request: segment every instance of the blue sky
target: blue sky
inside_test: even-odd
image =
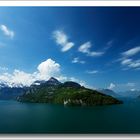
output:
[[[0,7],[0,81],[4,82],[20,84],[29,85],[35,80],[43,80],[47,79],[51,76],[56,76],[60,81],[73,80],[90,87],[99,88],[108,88],[116,91],[123,90],[132,90],[139,89],[140,85],[140,17],[140,8],[124,7],[121,8],[113,7],[43,7]]]

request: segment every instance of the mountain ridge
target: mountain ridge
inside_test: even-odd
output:
[[[73,105],[86,106],[103,105],[120,104],[123,102],[111,96],[107,95],[104,94],[98,91],[86,88],[75,82],[71,81],[67,81],[63,83],[59,82],[58,80],[54,78],[50,78],[50,80],[49,80],[44,83],[43,84],[34,86],[30,88],[29,89],[26,93],[21,96],[18,97],[18,101],[22,102],[47,103],[51,103],[69,105]]]
[[[119,95],[115,92],[113,90],[109,89],[105,88],[107,89],[104,88],[102,89],[97,89],[98,91],[107,95],[109,95],[115,97],[119,97]]]

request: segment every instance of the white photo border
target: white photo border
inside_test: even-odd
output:
[[[28,7],[33,6],[37,7],[40,6],[52,6],[57,7],[62,6],[60,7],[64,6],[68,6],[68,7],[72,6],[76,7],[85,6],[91,7],[92,6],[100,6],[102,7],[107,6],[111,7],[109,6],[126,6],[124,7],[131,6],[136,6],[136,7],[140,6],[140,1],[136,0],[132,1],[122,0],[124,1],[116,0],[107,0],[109,1],[103,0],[87,0],[85,1],[79,0],[80,1],[76,0],[70,0],[72,1],[64,0],[60,0],[62,1],[57,0],[53,1],[54,0],[47,0],[49,1],[41,0],[40,1],[34,0],[24,0],[26,1],[18,0],[13,0],[15,1],[9,0],[2,0],[2,1],[0,0],[0,6],[11,6],[9,7],[13,6],[15,7],[20,6],[20,7],[24,6]]]
[[[46,0],[40,1],[34,0],[30,1],[26,0],[27,1],[14,0],[16,1],[2,0],[4,1],[0,1],[0,7],[41,7],[39,6],[45,7],[43,6],[52,7],[65,7],[82,7],[80,6],[93,7],[99,6],[102,7],[106,6],[109,7],[140,7],[140,1],[136,0],[134,1],[130,1],[124,0],[126,1],[114,0],[107,0],[109,1],[103,0],[97,0],[91,1],[93,0],[80,1],[74,0],[68,1],[64,0],[58,1],[60,0],[55,1],[51,0],[45,1]],[[78,135],[72,134],[63,134],[65,135],[59,134],[18,134],[0,134],[0,140],[140,140],[140,134],[99,134],[76,134]]]

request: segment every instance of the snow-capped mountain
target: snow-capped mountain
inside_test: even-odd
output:
[[[26,87],[22,84],[10,83],[6,82],[0,81],[0,88],[11,87],[9,88],[15,87],[19,87],[21,88]]]
[[[7,87],[8,85],[4,83],[0,83],[0,88]]]

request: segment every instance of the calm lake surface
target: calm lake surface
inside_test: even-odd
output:
[[[62,133],[60,134],[69,133],[88,133],[86,134],[93,133],[140,133],[140,99],[139,101],[135,101],[127,102],[123,104],[119,105],[106,106],[86,107],[65,107],[62,105],[43,104],[31,103],[21,103],[14,101],[2,101],[1,99],[0,104],[0,133],[56,133]]]

